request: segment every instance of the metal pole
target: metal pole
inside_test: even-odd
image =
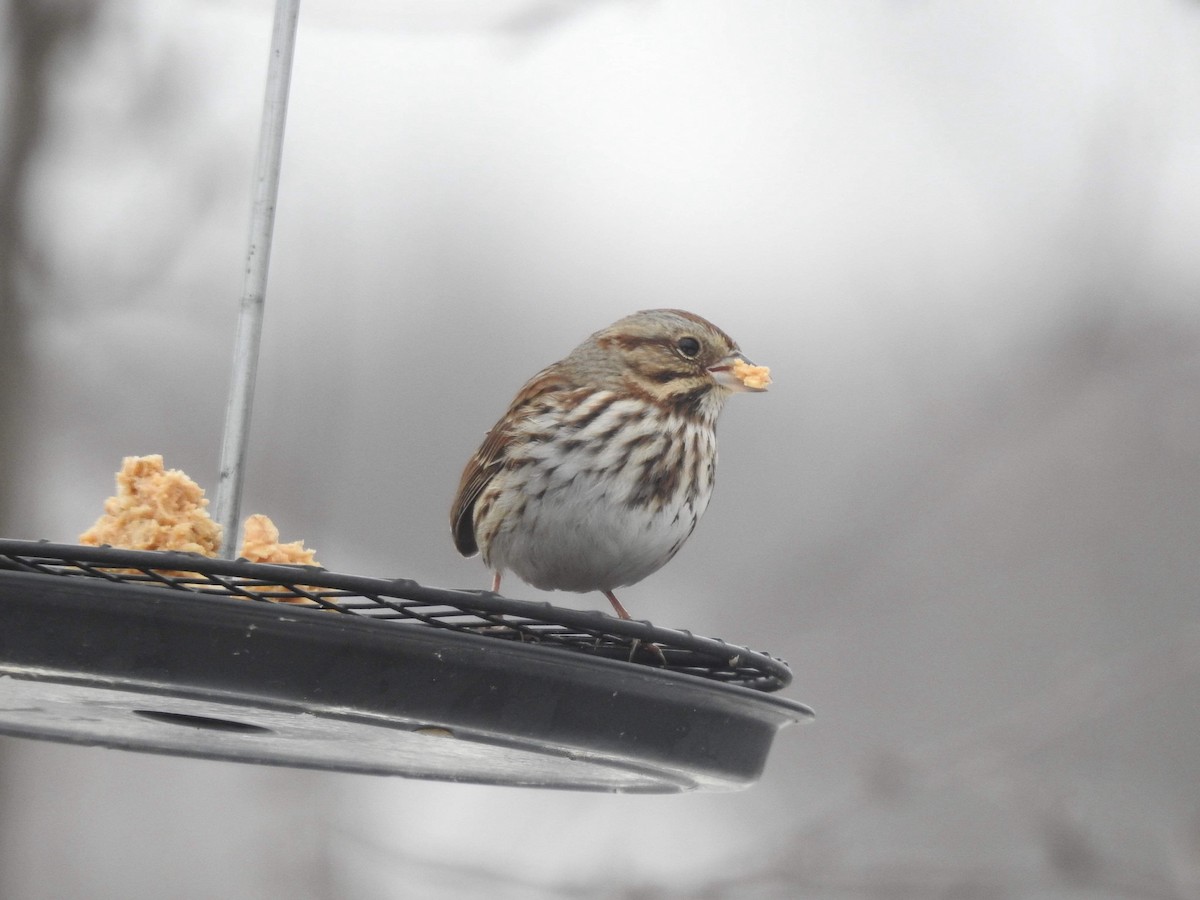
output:
[[[279,182],[283,141],[300,0],[277,0],[276,4],[266,88],[259,140],[244,281],[235,344],[231,385],[226,414],[215,505],[216,518],[223,530],[221,556],[233,557],[237,541],[246,452],[260,341],[274,221]]]

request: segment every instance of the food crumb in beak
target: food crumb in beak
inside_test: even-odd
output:
[[[732,368],[732,374],[746,389],[754,391],[765,391],[768,385],[772,383],[769,367],[753,365],[740,358],[734,361]]]

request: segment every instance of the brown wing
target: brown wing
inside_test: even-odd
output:
[[[476,502],[496,473],[501,470],[506,460],[506,453],[517,425],[535,413],[538,405],[535,401],[549,393],[565,389],[571,386],[556,363],[539,373],[522,388],[504,415],[488,433],[482,444],[469,461],[462,475],[450,514],[451,528],[456,548],[464,556],[474,556],[479,550],[474,529],[474,510]]]

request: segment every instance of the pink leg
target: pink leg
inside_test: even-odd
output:
[[[625,609],[615,596],[612,591],[606,590],[602,592],[612,605],[616,612],[619,618],[626,620],[632,619],[630,615]]]
[[[615,596],[612,591],[603,591],[603,593],[613,606],[619,618],[625,620],[629,620],[632,618]],[[668,662],[662,649],[657,643],[649,643],[646,646],[655,653],[664,667],[668,666]],[[631,647],[630,660],[636,654],[639,646],[642,643],[640,639],[635,639],[632,643]]]
[[[491,591],[494,593],[498,593],[500,588],[501,578],[501,571],[496,571],[493,576]]]

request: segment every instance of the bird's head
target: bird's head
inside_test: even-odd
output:
[[[766,368],[754,366],[726,333],[702,317],[682,310],[656,309],[635,313],[594,334],[574,351],[565,362],[587,368],[600,385],[641,395],[664,407],[685,408],[689,406],[718,408],[731,393],[743,391],[763,391],[770,382]]]

